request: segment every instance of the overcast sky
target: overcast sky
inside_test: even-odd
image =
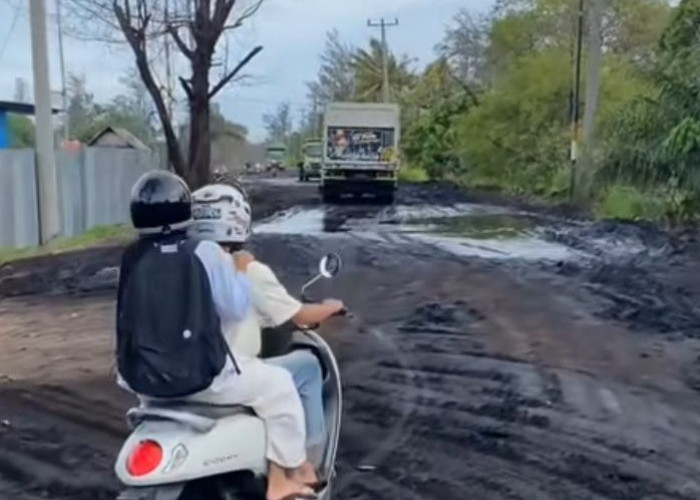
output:
[[[264,50],[251,64],[249,71],[255,78],[245,87],[229,87],[221,92],[218,102],[227,118],[247,126],[252,140],[263,139],[262,114],[283,101],[290,101],[297,116],[306,102],[305,82],[313,79],[318,69],[318,57],[323,48],[326,32],[336,28],[345,41],[358,45],[365,44],[370,37],[379,35],[378,30],[366,27],[367,18],[399,18],[401,26],[389,29],[389,40],[392,51],[416,58],[415,67],[419,67],[434,57],[434,46],[441,38],[445,28],[459,8],[464,7],[475,13],[487,11],[494,0],[267,0],[262,9],[246,28],[238,33],[237,48],[241,52],[256,44],[264,45]],[[31,51],[29,33],[28,0],[0,0],[0,100],[10,100],[14,97],[16,77],[25,78],[31,86]],[[129,51],[67,39],[65,49],[67,71],[85,75],[89,90],[100,100],[106,100],[123,91],[118,81],[119,75],[127,72],[133,66]],[[60,90],[60,77],[54,11],[55,0],[46,0],[51,15],[49,19],[51,48],[51,82],[53,90]]]

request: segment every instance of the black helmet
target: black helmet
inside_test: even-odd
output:
[[[133,226],[142,234],[154,234],[171,231],[183,230],[189,225],[191,218],[191,192],[185,182],[178,176],[168,171],[159,170],[146,173],[136,182],[132,189],[130,209]]]

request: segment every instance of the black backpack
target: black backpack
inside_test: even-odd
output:
[[[122,258],[117,307],[117,365],[121,376],[134,391],[142,395],[159,398],[178,398],[188,396],[208,388],[216,376],[223,370],[228,354],[237,366],[222,333],[220,319],[216,311],[206,270],[195,253],[198,242],[180,236],[176,238],[138,240],[127,248]]]

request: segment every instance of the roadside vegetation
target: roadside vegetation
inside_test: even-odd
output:
[[[573,202],[601,217],[662,220],[680,223],[695,221],[700,213],[700,38],[700,0],[586,0],[582,44],[581,92],[577,109],[573,96],[578,10],[576,0],[496,0],[491,11],[479,15],[465,8],[457,12],[435,48],[435,60],[424,66],[409,54],[388,53],[390,98],[402,107],[402,149],[405,180],[448,179],[468,187],[493,189],[522,197],[534,197],[554,202]],[[270,141],[286,143],[290,164],[300,160],[302,142],[320,136],[324,103],[341,100],[374,102],[382,100],[383,54],[381,43],[374,38],[362,48],[348,44],[336,30],[328,33],[317,76],[308,83],[309,105],[297,124],[288,101],[279,103],[263,116]],[[70,77],[70,128],[88,138],[96,123],[106,116],[149,140],[157,134],[157,115],[165,133],[171,124],[164,98],[147,77],[149,68],[127,76],[123,81],[128,93],[103,106],[96,106],[79,76]],[[199,128],[188,156],[201,158],[196,166],[185,168],[184,152],[169,139],[169,161],[196,186],[208,179],[208,155],[193,154],[203,148],[219,117],[215,108],[200,104],[213,98],[214,91],[200,99],[190,92],[187,100],[198,103],[194,115]],[[179,42],[190,23],[173,25],[160,6],[152,7],[155,25],[131,27],[162,40],[169,36]],[[78,21],[97,8],[110,20],[121,11],[112,1],[70,0]],[[572,110],[581,109],[579,161],[575,170],[570,166]],[[11,124],[20,143],[32,143],[31,123],[14,118]],[[262,48],[257,46],[219,82],[226,85]],[[185,58],[203,42],[196,28],[193,46],[176,43]],[[207,23],[214,42],[236,34]],[[263,0],[237,13],[240,23],[256,13]],[[130,29],[125,25],[107,32],[123,42]],[[210,68],[193,65],[193,75],[209,75]],[[104,40],[106,26],[95,26],[100,36]],[[85,32],[84,22],[72,28]],[[138,57],[142,48],[130,44]],[[204,43],[208,52],[217,48]]]
[[[11,248],[0,248],[0,266],[4,265],[17,260],[46,255],[50,255],[96,247],[126,242],[133,238],[135,234],[131,227],[124,225],[117,225],[115,226],[102,226],[93,228],[81,236],[66,238],[58,238],[43,246],[39,247],[32,247],[15,249]]]
[[[403,106],[403,180],[450,179],[471,187],[495,189],[514,195],[535,197],[556,202],[572,200],[600,217],[688,222],[700,215],[700,38],[700,0],[680,0],[675,7],[668,0],[611,0],[599,3],[599,28],[594,29],[594,1],[588,2],[584,26],[581,101],[583,148],[577,174],[572,176],[570,156],[574,48],[578,2],[567,0],[499,0],[489,14],[477,17],[465,9],[457,13],[436,49],[436,60],[419,72],[410,57],[390,54],[389,73],[392,99]],[[278,138],[318,136],[320,103],[336,100],[373,101],[381,100],[382,58],[379,42],[372,40],[366,49],[345,44],[336,31],[329,35],[317,79],[308,85],[312,103],[302,123],[294,128],[281,107],[279,121],[272,112],[265,119],[272,137]]]

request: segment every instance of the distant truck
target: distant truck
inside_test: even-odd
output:
[[[285,170],[286,148],[280,145],[273,145],[266,148],[266,171],[270,172],[274,175],[277,175],[277,173]]]
[[[399,162],[398,148],[400,137],[400,107],[394,104],[354,103],[335,102],[327,105],[324,118],[324,149],[321,182],[320,188],[324,202],[332,202],[347,194],[355,195],[372,194],[383,202],[393,203],[398,178]]]
[[[300,163],[299,167],[299,180],[303,182],[311,180],[313,178],[321,178],[322,172],[321,174],[323,159],[323,143],[320,139],[313,141],[306,141],[303,146],[303,162]]]

